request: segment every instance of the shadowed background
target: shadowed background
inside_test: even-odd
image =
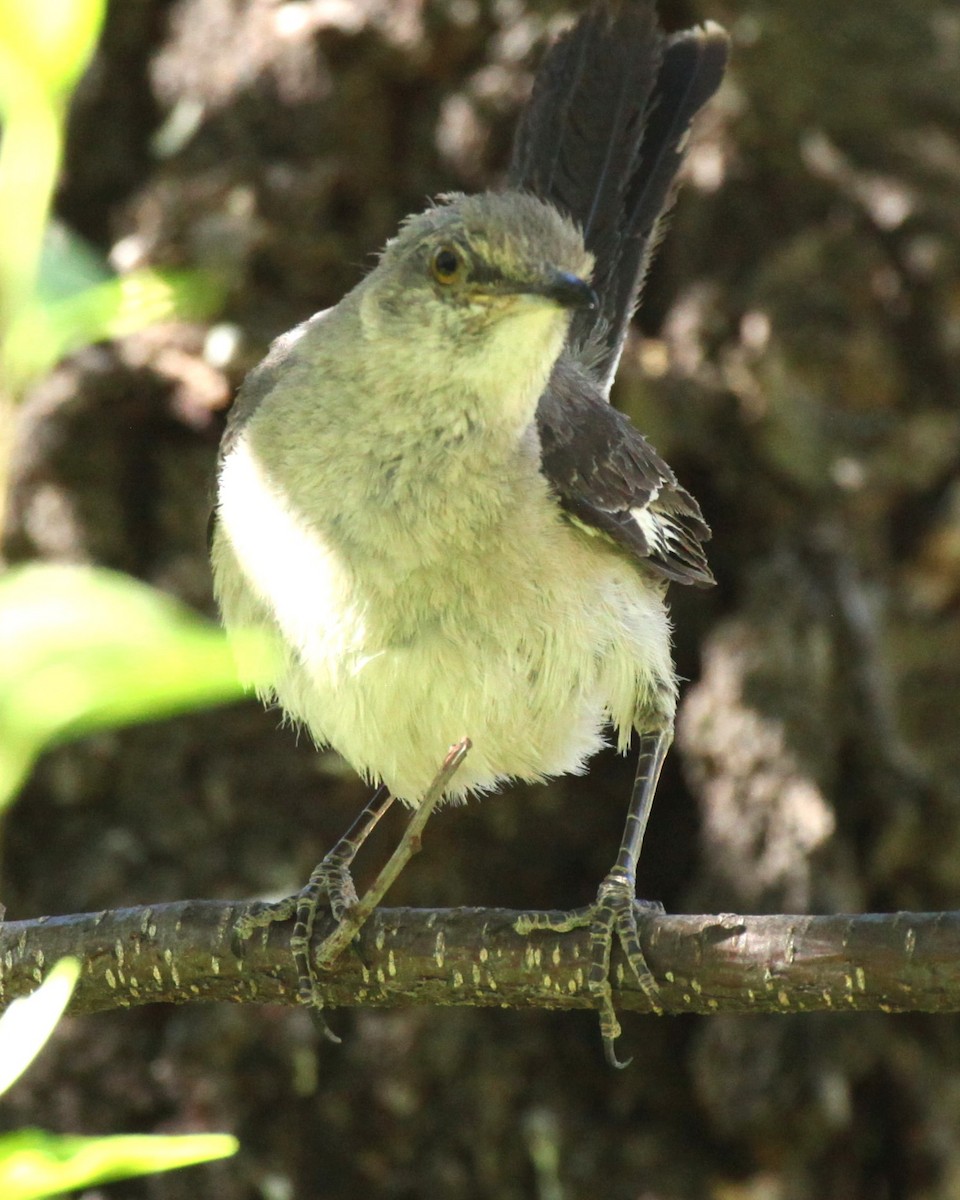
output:
[[[661,5],[668,29],[713,17],[734,35],[731,79],[698,123],[679,199],[614,394],[698,498],[712,527],[713,592],[672,591],[678,663],[687,683],[677,733],[641,863],[639,890],[676,911],[849,911],[958,908],[960,901],[960,21],[952,5],[925,0],[842,7],[823,0]],[[441,189],[489,187],[502,179],[514,120],[547,32],[578,8],[516,0],[115,1],[95,61],[74,98],[58,214],[117,264],[205,268],[221,279],[226,301],[213,322],[170,325],[78,353],[31,389],[22,408],[3,546],[5,559],[95,562],[123,569],[212,612],[205,539],[217,442],[231,394],[274,336],[343,295],[402,217]],[[2,1124],[76,1131],[231,1129],[244,1143],[237,1161],[103,1188],[104,1196],[241,1200],[357,1196],[467,1200],[697,1200],[954,1199],[960,1182],[960,1022],[948,1017],[630,1018],[624,1020],[628,1072],[606,1070],[591,1014],[434,1011],[334,1013],[343,1047],[322,1043],[304,1012],[211,1007],[109,1014],[71,1021],[0,1108]],[[251,704],[94,737],[46,755],[5,825],[2,897],[12,918],[183,898],[285,893],[297,888],[364,799],[359,781]],[[591,898],[619,840],[633,764],[606,755],[588,776],[440,812],[391,903],[572,907]],[[361,880],[398,832],[391,824],[364,858]]]

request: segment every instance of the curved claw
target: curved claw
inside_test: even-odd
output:
[[[590,945],[591,960],[587,980],[588,989],[598,1001],[604,1056],[611,1068],[622,1069],[630,1065],[632,1058],[622,1062],[615,1056],[614,1045],[621,1032],[613,1005],[610,978],[610,960],[614,941],[619,942],[628,965],[648,1000],[652,1014],[663,1015],[659,987],[646,962],[640,940],[637,924],[637,913],[645,911],[663,912],[663,906],[657,902],[639,901],[635,898],[632,877],[614,868],[602,882],[595,903],[564,914],[560,912],[525,914],[515,921],[515,928],[522,933],[547,929],[558,932],[589,926],[591,930]]]
[[[319,899],[318,895],[313,895],[313,908],[308,911],[300,911],[300,902],[306,890],[277,902],[252,907],[235,922],[231,935],[231,947],[239,957],[242,953],[242,943],[252,935],[256,929],[262,929],[271,924],[286,921],[296,914],[297,926],[291,939],[291,947],[298,973],[298,1001],[309,1009],[325,1040],[339,1045],[343,1040],[330,1029],[322,1013],[322,1004],[317,993],[308,964],[309,946],[315,912]]]
[[[605,1060],[610,1067],[614,1069],[621,1070],[625,1069],[631,1065],[633,1061],[632,1056],[623,1061],[618,1059],[615,1052],[615,1044],[613,1040],[605,1037],[603,1039],[603,1050]]]
[[[315,1006],[311,1006],[311,1013],[315,1022],[319,1025],[321,1034],[325,1040],[333,1044],[338,1045],[342,1045],[342,1038],[333,1032],[326,1021],[321,1010]]]

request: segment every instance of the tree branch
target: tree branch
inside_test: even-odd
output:
[[[639,917],[644,954],[662,989],[662,1006],[666,1012],[960,1011],[960,912],[817,916],[665,915],[644,911]],[[238,944],[232,932],[237,918],[260,906],[254,902],[191,901],[8,923],[0,927],[0,1006],[33,990],[54,960],[74,954],[84,966],[70,1012],[93,1012],[145,1004],[214,1001],[257,1004],[297,1004],[297,980],[288,946],[291,922],[277,923]],[[356,946],[320,977],[324,998],[329,1007],[359,1006],[448,1005],[557,1008],[592,1008],[585,984],[589,931],[518,935],[512,926],[519,913],[501,909],[378,909],[365,927]],[[650,1011],[645,997],[615,952],[613,969],[616,1004],[620,1010]]]

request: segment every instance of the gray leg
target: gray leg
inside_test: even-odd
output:
[[[298,992],[301,1004],[316,1005],[316,983],[309,953],[314,924],[322,895],[327,895],[332,919],[339,925],[347,910],[359,902],[350,870],[356,854],[393,803],[394,798],[384,786],[380,786],[346,833],[337,842],[314,869],[307,883],[296,897],[296,919],[290,945],[298,977]]]
[[[527,933],[539,928],[561,932],[590,925],[591,966],[588,975],[588,986],[600,1006],[600,1022],[605,1056],[610,1065],[620,1068],[629,1064],[617,1060],[613,1046],[621,1031],[612,1002],[612,989],[609,977],[613,940],[616,936],[633,971],[654,1012],[660,1013],[659,988],[647,964],[640,944],[637,926],[636,870],[643,839],[664,760],[672,742],[672,728],[659,733],[641,735],[638,765],[623,836],[614,866],[602,882],[595,903],[569,913],[530,913],[516,922],[518,932]]]
[[[290,943],[298,978],[298,998],[319,1016],[322,1005],[314,962],[322,968],[330,966],[351,941],[414,853],[420,850],[420,837],[428,818],[441,799],[470,748],[470,740],[465,738],[452,747],[410,821],[398,845],[362,900],[358,900],[350,869],[358,851],[394,801],[386,788],[380,787],[349,829],[318,865],[301,891],[238,921],[234,929],[234,939],[246,939],[257,928],[296,916]],[[314,953],[310,954],[315,919],[324,893],[329,901],[334,927]],[[320,1021],[325,1036],[336,1043],[340,1040],[327,1027],[321,1015]]]
[[[315,1005],[322,1033],[329,1040],[339,1044],[340,1040],[329,1028],[320,1014],[321,1005],[315,1003],[315,975],[310,961],[309,948],[316,915],[322,893],[326,893],[334,920],[339,923],[350,906],[357,904],[357,895],[350,871],[351,866],[359,850],[393,802],[393,798],[385,787],[380,786],[345,834],[340,838],[312,872],[307,884],[300,892],[268,905],[236,922],[233,937],[238,940],[249,938],[255,929],[297,917],[289,943],[298,977],[298,993],[301,1003]]]

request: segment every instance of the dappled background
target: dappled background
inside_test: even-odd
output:
[[[960,908],[960,11],[947,0],[662,2],[669,29],[712,17],[733,33],[731,78],[698,123],[681,193],[614,394],[698,497],[713,528],[714,591],[673,593],[677,656],[686,683],[678,730],[641,865],[640,891],[677,911],[825,912]],[[201,271],[216,283],[216,310],[80,351],[31,387],[20,410],[3,544],[5,561],[91,562],[124,570],[212,614],[205,542],[217,441],[232,393],[274,336],[344,293],[402,217],[440,190],[497,185],[543,39],[579,7],[529,0],[112,0],[99,52],[74,97],[57,214],[118,272],[147,267]],[[206,1007],[111,1013],[67,1022],[34,1070],[4,1099],[0,1120],[73,1132],[232,1130],[243,1141],[238,1160],[103,1189],[103,1196],[285,1200],[345,1197],[574,1200],[954,1200],[960,1189],[960,1018],[868,1015],[624,1019],[625,1073],[605,1068],[593,1015],[451,1010],[340,1012],[330,1018],[345,1044],[324,1044],[303,1011]],[[358,780],[251,704],[95,736],[46,755],[4,826],[2,896],[11,919],[183,898],[286,893],[297,888],[364,799]],[[438,815],[392,903],[569,907],[591,898],[618,842],[633,765],[608,755],[585,778],[508,793]],[[364,874],[398,832],[392,824],[369,850]]]

